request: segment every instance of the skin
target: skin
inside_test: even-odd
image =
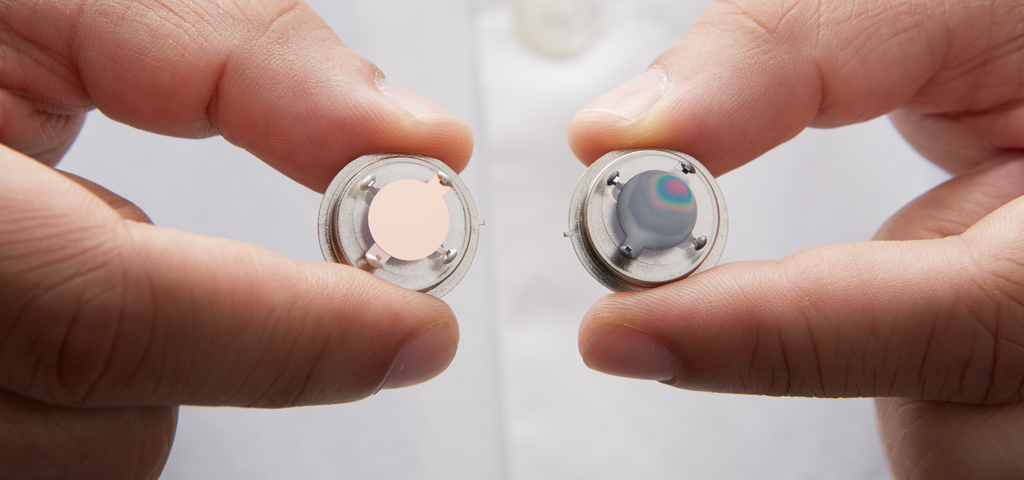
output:
[[[613,294],[597,302],[586,315],[580,329],[580,350],[588,366],[613,373],[624,361],[602,336],[616,325],[636,329],[665,351],[674,375],[657,379],[680,388],[734,393],[826,397],[878,397],[879,428],[896,479],[1024,478],[1024,197],[1024,109],[1020,108],[1024,92],[1024,1],[804,0],[737,0],[714,2],[682,39],[651,64],[665,71],[670,81],[663,97],[641,115],[628,118],[592,107],[581,111],[567,128],[572,149],[586,165],[613,148],[668,147],[692,154],[717,175],[736,169],[809,127],[838,127],[887,114],[917,151],[956,176],[898,211],[876,234],[876,241],[815,247],[778,261],[739,262],[722,266],[677,283],[639,293]]]
[[[352,401],[377,392],[403,349],[434,324],[457,334],[455,319],[443,303],[337,265],[294,263],[251,246],[152,226],[133,205],[96,185],[51,169],[73,141],[88,109],[97,107],[111,117],[146,130],[191,138],[220,134],[302,184],[320,191],[346,162],[369,151],[410,151],[443,158],[459,171],[470,156],[469,130],[452,115],[414,116],[382,96],[374,81],[381,75],[372,64],[351,53],[304,4],[292,2],[5,1],[0,1],[0,253],[0,478],[156,478],[167,458],[179,403],[271,407]],[[718,175],[740,166],[809,127],[837,127],[888,113],[918,151],[957,176],[898,212],[877,234],[878,242],[820,247],[778,262],[738,262],[650,292],[608,296],[592,308],[581,326],[580,346],[588,365],[603,365],[593,337],[605,325],[624,325],[645,333],[669,353],[676,374],[665,382],[683,388],[770,395],[881,396],[878,419],[897,478],[1012,478],[1024,475],[1024,408],[1020,402],[1024,375],[1024,230],[1024,163],[1020,157],[1020,1],[738,1],[714,3],[683,40],[655,62],[671,79],[666,95],[641,117],[628,119],[593,110],[582,111],[569,127],[570,143],[585,164],[611,149],[644,146],[671,147],[696,155]],[[454,353],[454,343],[436,356],[442,368]],[[706,299],[699,306],[679,302],[696,294]]]
[[[382,388],[422,382],[444,370],[455,354],[459,328],[449,307],[433,297],[399,288],[356,269],[327,263],[296,263],[246,244],[153,226],[137,207],[102,187],[52,168],[73,142],[90,108],[147,131],[185,137],[221,135],[300,183],[320,192],[349,160],[370,152],[414,152],[442,159],[458,171],[465,167],[473,148],[470,129],[450,112],[405,110],[377,87],[383,75],[372,63],[352,53],[307,5],[294,1],[0,0],[0,478],[158,478],[173,441],[178,404],[272,407],[347,402],[365,398]],[[431,340],[399,384],[385,383],[394,365],[418,337]]]

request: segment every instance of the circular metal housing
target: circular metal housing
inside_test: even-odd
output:
[[[329,261],[346,264],[362,269],[400,286],[441,297],[458,284],[468,271],[477,249],[480,227],[484,222],[478,217],[475,205],[466,186],[454,171],[441,161],[424,156],[401,154],[372,154],[357,158],[339,172],[326,191],[319,212],[319,240],[324,258]],[[399,208],[391,204],[394,196],[387,196],[388,206],[375,209],[390,217],[374,221],[387,227],[371,229],[370,209],[376,195],[393,183],[391,190],[408,191],[410,180],[424,183],[424,189],[434,195],[441,195],[448,218],[447,232],[438,248],[424,257],[404,260],[388,254],[381,246],[395,243],[396,227],[400,233],[404,223],[409,225],[408,233],[416,243],[422,243],[425,235],[414,237],[424,229]],[[430,208],[428,221],[444,221],[437,217],[436,208]],[[423,206],[418,203],[409,205],[410,212]],[[414,245],[418,251],[423,252],[422,245]],[[373,232],[382,237],[375,241]],[[417,193],[414,183],[412,193]],[[409,257],[393,251],[398,256]]]
[[[714,267],[719,261],[724,250],[728,231],[728,216],[723,194],[710,172],[693,157],[676,151],[661,149],[615,150],[598,159],[583,175],[572,198],[569,215],[569,230],[565,232],[582,263],[589,273],[603,285],[616,292],[641,290],[671,282]],[[638,252],[625,245],[626,234],[618,217],[617,205],[620,191],[634,177],[652,171],[670,172],[683,180],[691,191],[697,214],[691,234],[679,244],[665,248],[646,248]]]

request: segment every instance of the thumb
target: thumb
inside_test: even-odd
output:
[[[384,388],[397,388],[424,382],[445,370],[456,353],[459,328],[451,309],[437,298],[398,287],[355,268],[322,262],[297,263],[247,244],[192,234],[124,219],[114,207],[53,170],[0,145],[0,239],[0,390],[54,405],[98,407],[193,404],[273,407],[355,401]]]
[[[880,231],[881,238],[933,238],[929,240],[882,241],[835,245],[807,250],[779,261],[741,262],[725,265],[673,284],[643,292],[610,295],[597,303],[585,316],[580,333],[580,348],[586,365],[605,373],[659,380],[682,388],[737,393],[828,397],[893,396],[972,403],[996,403],[1020,399],[1024,367],[1024,327],[1019,320],[1024,314],[1024,231],[1020,227],[1024,214],[1024,182],[1024,159],[955,178],[908,205]],[[952,236],[976,221],[963,235]]]

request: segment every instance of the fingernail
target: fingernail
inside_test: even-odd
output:
[[[446,115],[448,116],[453,115],[449,111],[425,98],[413,92],[383,78],[378,78],[376,81],[378,87],[387,98],[401,108],[409,112],[418,118],[428,116]]]
[[[589,368],[607,374],[631,378],[664,381],[674,379],[677,374],[674,360],[665,348],[653,338],[637,329],[623,325],[609,324],[599,328],[584,347],[583,361]]]
[[[393,366],[381,389],[395,389],[420,384],[437,376],[447,368],[453,359],[457,348],[457,338],[450,324],[445,323],[432,326],[422,333],[406,347]]]
[[[599,111],[612,114],[627,120],[633,120],[640,116],[663,97],[669,86],[669,79],[665,71],[659,68],[652,68],[646,72],[628,81],[603,95],[583,108],[582,111]]]

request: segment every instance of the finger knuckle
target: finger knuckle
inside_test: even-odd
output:
[[[122,331],[128,317],[126,298],[128,291],[121,262],[112,250],[99,248],[86,254],[88,261],[61,260],[45,266],[40,265],[34,276],[19,275],[14,280],[27,280],[31,285],[19,290],[15,299],[0,309],[0,378],[4,388],[52,403],[77,406],[87,403],[91,392],[109,374],[111,362],[118,350],[126,350]],[[8,295],[13,292],[5,288]]]
[[[980,403],[1001,403],[1021,400],[1024,396],[1024,263],[1011,254],[1006,253],[987,254],[983,264],[977,266],[978,273],[973,278],[973,301],[965,300],[968,324],[973,325],[973,335],[967,338],[972,346],[962,374],[961,386],[962,396]]]
[[[734,28],[739,33],[745,33],[749,38],[769,43],[805,31],[810,26],[816,25],[820,17],[819,12],[820,2],[804,0],[777,1],[773,0],[716,0],[712,9],[730,21],[714,23],[720,28]]]
[[[822,321],[830,316],[831,307],[821,294],[816,270],[808,268],[807,256],[795,256],[786,263],[779,264],[778,276],[780,285],[785,286],[779,293],[779,303],[793,307],[784,313],[769,314],[776,318],[779,314],[789,316],[785,321],[791,328],[773,330],[776,337],[769,342],[775,346],[765,349],[777,351],[777,367],[772,373],[772,384],[774,388],[782,388],[771,393],[792,396],[830,397],[840,393],[831,388],[825,377],[836,371],[835,359],[836,339],[828,321]]]

